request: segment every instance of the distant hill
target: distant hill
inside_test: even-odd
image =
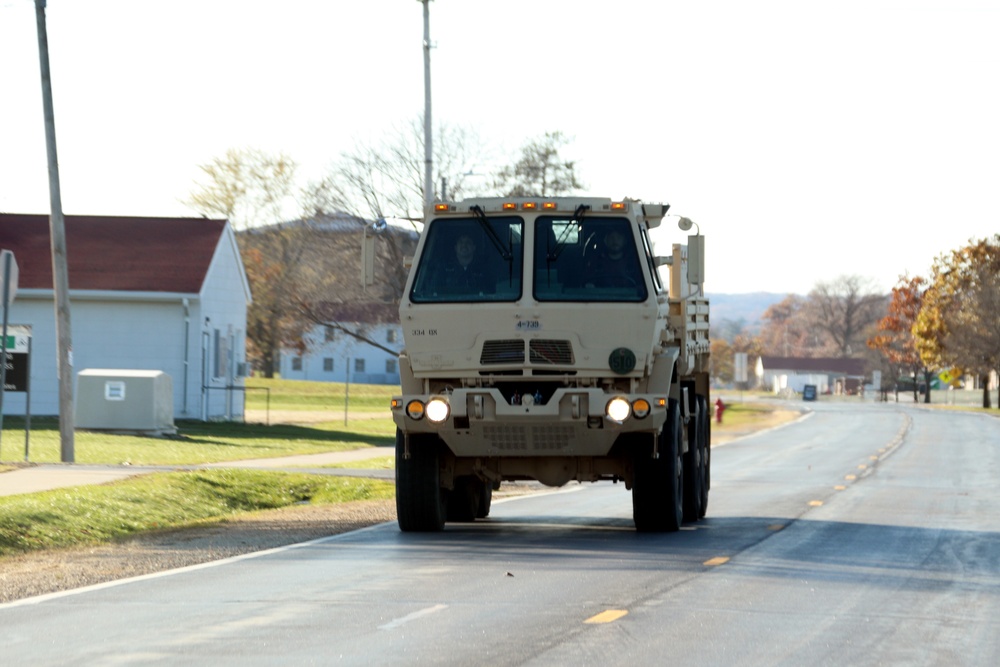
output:
[[[759,331],[761,323],[761,317],[768,307],[785,299],[789,295],[785,293],[756,292],[740,294],[706,293],[710,303],[710,322],[713,330],[723,329],[726,321],[734,323],[743,322],[746,329],[753,333]]]

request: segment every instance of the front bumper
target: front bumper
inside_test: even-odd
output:
[[[606,456],[618,436],[624,433],[658,433],[666,420],[667,396],[608,393],[598,388],[558,388],[548,399],[538,404],[526,396],[521,403],[511,404],[497,388],[462,388],[443,395],[406,395],[393,398],[392,416],[397,426],[406,433],[436,433],[457,456],[503,457],[508,456]],[[417,419],[408,414],[407,406],[415,400],[426,406],[433,398],[447,403],[447,416],[435,424],[424,411]],[[630,407],[625,419],[615,419],[608,415],[609,404],[615,399],[624,399]],[[632,406],[648,406],[647,415],[640,417]]]

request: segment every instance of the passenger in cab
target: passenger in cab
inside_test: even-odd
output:
[[[606,233],[603,239],[600,251],[597,256],[587,262],[586,271],[586,282],[597,287],[628,288],[636,288],[643,284],[641,272],[636,255],[632,252],[626,252],[629,248],[625,235],[617,229],[612,229]]]

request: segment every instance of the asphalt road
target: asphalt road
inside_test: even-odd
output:
[[[621,484],[573,485],[560,492],[496,503],[490,519],[431,535],[402,534],[391,524],[264,554],[0,606],[0,644],[6,664],[319,664],[662,665],[996,665],[1000,657],[1000,422],[984,416],[928,411],[915,406],[817,403],[809,419],[714,449],[709,518],[674,534],[646,535],[633,532],[630,495]]]

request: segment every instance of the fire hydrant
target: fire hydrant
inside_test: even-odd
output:
[[[715,403],[715,421],[720,424],[722,423],[723,413],[726,407],[724,403],[721,398],[718,398]]]

